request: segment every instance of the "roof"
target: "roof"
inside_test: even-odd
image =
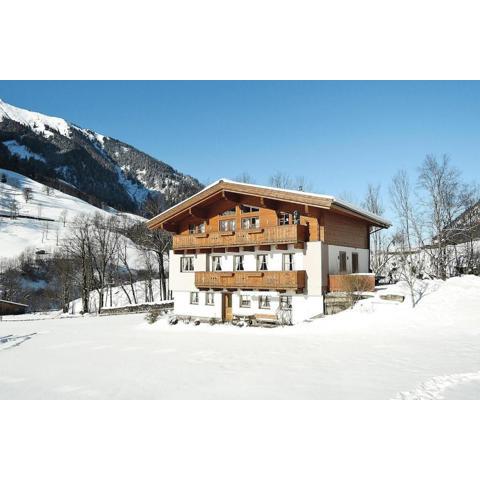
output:
[[[372,224],[383,228],[387,228],[392,225],[388,220],[359,207],[339,199],[334,196],[266,186],[238,182],[223,178],[212,183],[197,193],[173,206],[151,219],[147,223],[147,227],[152,228],[158,226],[163,223],[168,221],[182,212],[199,203],[222,191],[226,191],[248,195],[261,196],[269,199],[301,204],[326,209],[345,210],[369,220]]]
[[[1,299],[0,298],[0,303],[2,303],[14,305],[26,307],[28,307],[28,305],[26,304],[19,303],[5,300]]]

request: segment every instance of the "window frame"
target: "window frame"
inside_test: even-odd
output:
[[[246,230],[260,228],[260,217],[258,216],[248,216],[250,217],[245,217],[241,218],[241,228],[242,230]],[[255,221],[256,225],[253,224],[253,221]]]
[[[233,271],[245,271],[243,262],[244,258],[244,257],[243,253],[242,255],[234,255],[233,258]],[[241,268],[238,268],[237,265],[237,258],[241,259],[240,260],[239,265],[240,263]]]
[[[198,305],[199,303],[199,292],[190,292],[190,304],[193,305]],[[196,301],[194,301],[194,298],[196,298]]]
[[[279,212],[278,217],[278,225],[282,226],[287,225],[292,225],[291,214],[287,212]],[[286,219],[286,223],[285,221]]]
[[[221,260],[222,255],[211,255],[211,271],[214,272],[222,271]],[[219,268],[217,269],[213,267],[215,267],[214,265],[215,261],[218,261],[218,264]]]
[[[230,219],[220,219],[219,222],[219,231],[222,232],[235,232],[236,230],[236,220],[237,219],[234,218]],[[223,225],[227,226],[227,228],[223,228]]]
[[[244,204],[240,205],[240,212],[241,214],[245,214],[256,213],[260,211],[259,207],[256,207],[248,205],[242,205]],[[245,210],[248,209],[250,210]]]
[[[236,207],[231,208],[233,209],[226,210],[220,214],[221,218],[223,216],[235,216],[236,214]]]
[[[295,269],[295,258],[294,253],[290,252],[287,252],[282,254],[282,271],[294,271]],[[286,264],[285,259],[289,257],[291,260],[288,262],[291,267],[291,268],[286,269]]]
[[[257,271],[268,271],[268,265],[267,258],[267,254],[257,254],[256,259],[256,263]],[[264,261],[260,262],[260,257],[264,257]],[[266,268],[261,268],[264,263],[265,267]]]
[[[259,295],[258,303],[258,307],[259,309],[270,310],[271,308],[270,296],[268,295]],[[266,300],[265,301],[265,303],[262,302],[262,299]]]
[[[206,292],[205,299],[205,305],[209,306],[213,306],[215,305],[214,292]],[[211,298],[211,301],[209,301],[209,298]]]
[[[240,308],[251,308],[251,296],[249,295],[242,295],[244,294],[240,295]],[[246,304],[242,303],[245,301],[246,298]]]
[[[182,256],[180,260],[180,272],[185,273],[190,273],[195,271],[194,266],[194,256]],[[189,262],[187,262],[191,264],[191,269],[185,267],[184,261],[189,260]]]
[[[282,294],[279,298],[279,308],[282,310],[292,310],[293,307],[292,302],[292,297],[291,295]],[[285,303],[283,300],[285,298],[287,299],[286,304],[287,308],[286,309],[282,309],[282,304]]]

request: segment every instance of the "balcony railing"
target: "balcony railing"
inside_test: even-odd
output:
[[[217,232],[183,235],[175,235],[173,238],[173,250],[190,249],[196,249],[218,247],[235,247],[242,246],[263,245],[286,244],[303,242],[307,240],[308,228],[306,225],[284,225],[282,226],[263,227],[256,229],[250,229],[240,230],[233,232]]]
[[[198,288],[236,288],[261,289],[280,289],[278,290],[291,289],[300,290],[305,288],[305,271],[264,271],[240,272],[195,272],[195,286]]]
[[[330,292],[350,292],[375,291],[375,275],[365,273],[363,274],[329,274],[328,279]]]

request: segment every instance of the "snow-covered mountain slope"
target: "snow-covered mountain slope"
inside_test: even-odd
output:
[[[115,215],[119,213],[112,209],[108,211],[102,210],[84,201],[54,189],[47,190],[44,185],[22,175],[8,170],[0,169],[0,178],[5,175],[7,183],[0,183],[0,258],[13,258],[22,253],[25,249],[44,250],[48,253],[52,253],[55,249],[62,244],[62,240],[68,235],[72,222],[76,216],[81,214],[92,215],[99,213],[106,215]],[[138,254],[132,244],[131,251],[132,260],[136,263]],[[143,220],[142,218],[132,214],[123,214],[128,216],[133,220]],[[19,213],[16,219],[10,218],[13,208]],[[28,194],[25,193],[26,189],[30,190]],[[26,195],[32,197],[27,199]]]
[[[200,190],[202,186],[195,178],[183,174],[166,164],[123,142],[68,122],[61,118],[53,117],[18,108],[0,100],[0,167],[8,168],[61,189],[58,180],[63,180],[87,196],[89,201],[100,205],[104,203],[120,210],[140,212],[148,197],[156,198],[162,209],[167,208]],[[68,192],[76,194],[75,189]]]

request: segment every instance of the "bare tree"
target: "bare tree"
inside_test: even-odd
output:
[[[452,241],[453,232],[450,228],[455,217],[459,215],[462,209],[460,174],[458,170],[450,166],[450,159],[445,154],[439,161],[434,155],[427,155],[420,169],[418,182],[421,189],[420,201],[423,208],[423,223],[427,230],[428,237],[433,248],[424,248],[429,256],[436,276],[444,280],[447,276],[448,260],[447,247]]]
[[[172,245],[172,237],[170,233],[164,230],[157,229],[153,230],[149,230],[143,222],[140,222],[131,230],[130,235],[132,239],[141,249],[150,251],[154,253],[157,260],[161,301],[162,300],[167,299],[167,272],[165,266],[165,259]]]
[[[16,219],[19,214],[19,207],[18,203],[16,199],[13,195],[11,195],[8,200],[7,205],[9,213],[11,219]]]
[[[65,250],[68,256],[75,260],[79,267],[79,272],[81,289],[82,311],[88,314],[90,306],[90,292],[93,287],[93,271],[89,245],[90,241],[90,236],[91,222],[88,216],[84,215],[79,215],[73,221],[69,236],[65,243]]]
[[[31,188],[27,187],[26,187],[24,188],[23,188],[22,192],[25,202],[28,203],[33,197],[33,192]]]
[[[271,176],[270,175],[269,182],[270,186],[277,188],[288,189],[293,189],[294,187],[294,183],[289,175],[278,171]]]
[[[101,214],[96,214],[92,220],[87,245],[93,268],[94,273],[93,277],[94,283],[94,287],[99,297],[98,312],[99,314],[105,303],[104,297],[109,279],[112,275],[113,266],[117,256],[120,236],[117,220],[114,216],[107,217]]]
[[[399,279],[405,281],[409,288],[411,296],[412,307],[415,307],[424,292],[423,286],[419,280],[419,275],[424,271],[424,255],[418,250],[419,240],[418,235],[420,231],[414,211],[411,188],[408,176],[406,172],[401,170],[394,176],[390,190],[393,207],[396,212],[399,224],[399,230],[396,235],[395,248],[395,255],[398,260],[398,273]]]
[[[243,183],[254,184],[257,182],[255,180],[250,173],[246,172],[242,172],[241,174],[237,175],[234,179],[235,181]]]
[[[376,227],[370,227],[370,262],[371,270],[378,276],[386,276],[386,268],[391,256],[391,248],[393,244],[393,237],[387,234],[383,229]],[[363,205],[365,209],[376,215],[381,216],[384,214],[384,207],[381,200],[380,189],[380,185],[375,186],[371,184],[368,184],[367,191]]]
[[[60,214],[59,217],[59,222],[63,223],[63,227],[67,226],[66,225],[67,218],[68,214],[68,211],[65,209],[63,209]]]
[[[53,195],[54,191],[50,186],[46,185],[44,185],[43,188],[43,193],[48,196],[49,196]]]

